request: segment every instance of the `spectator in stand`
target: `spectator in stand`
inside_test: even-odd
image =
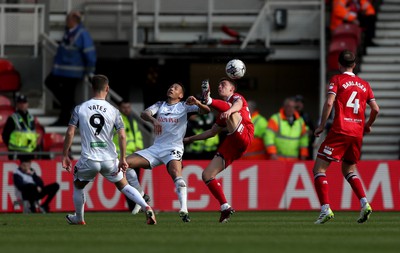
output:
[[[131,102],[124,100],[119,103],[119,109],[124,126],[126,135],[126,149],[129,154],[133,153],[139,150],[142,150],[144,146],[142,134],[139,128],[138,123],[133,114]],[[140,178],[140,168],[136,168],[131,170],[126,171],[125,174],[127,180],[129,184],[138,190],[148,204],[150,200],[150,196],[146,195],[140,185],[141,184],[137,184],[138,180],[136,178]],[[132,201],[127,197],[126,198],[129,209],[133,214],[137,214],[140,210],[141,206]],[[119,153],[118,136],[117,132],[115,130],[113,141],[117,149],[117,153]]]
[[[49,205],[59,189],[59,185],[57,182],[47,185],[45,185],[42,180],[31,167],[31,159],[28,157],[23,157],[20,161],[20,165],[14,173],[13,176],[14,185],[18,190],[21,194],[22,199],[24,202],[24,207],[28,206],[29,210],[28,211],[32,213],[36,213],[36,203],[47,196],[46,200],[42,203],[39,207],[42,213],[48,213],[50,210]]]
[[[28,108],[29,106],[27,98],[25,95],[19,94],[16,99],[16,111],[12,115],[8,117],[2,133],[3,142],[7,145],[9,152],[19,152],[16,156],[13,154],[9,154],[9,160],[19,159],[23,156],[32,159],[34,158],[34,155],[30,155],[27,153],[31,153],[40,149],[40,137],[36,130],[36,125],[39,124],[35,122],[35,118],[29,113]]]
[[[251,114],[251,120],[254,126],[254,138],[252,142],[244,155],[243,154],[242,160],[261,160],[268,159],[267,146],[267,140],[266,135],[268,123],[266,118],[259,113],[256,102],[251,99],[248,103],[248,107]]]
[[[295,99],[292,97],[284,100],[283,106],[278,113],[272,115],[268,122],[267,135],[267,150],[272,160],[295,161],[299,159],[304,160],[308,157],[308,144],[309,142],[305,123],[303,119],[295,109],[296,104]]]
[[[94,44],[90,35],[81,22],[81,16],[79,12],[74,11],[67,14],[65,32],[54,59],[53,67],[51,72],[45,80],[45,84],[50,90],[58,101],[61,107],[61,111],[58,120],[52,125],[59,126],[57,125],[63,126],[68,125],[72,110],[76,104],[75,97],[75,92],[78,86],[82,85],[85,75],[91,78],[95,70],[96,60],[96,53]]]
[[[308,151],[309,153],[307,160],[312,160],[313,158],[313,151],[314,147],[313,146],[315,138],[314,133],[315,127],[313,121],[308,113],[304,111],[304,97],[301,95],[297,95],[293,98],[295,98],[296,104],[295,108],[300,115],[303,119],[306,125],[309,139]]]
[[[339,26],[344,23],[352,23],[356,24],[365,29],[364,38],[364,46],[373,46],[375,45],[372,40],[375,35],[375,29],[376,13],[374,8],[372,4],[367,0],[333,0],[332,5],[332,9],[330,23],[330,28],[332,32]]]

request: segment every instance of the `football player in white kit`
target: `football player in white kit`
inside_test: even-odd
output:
[[[72,164],[68,154],[76,129],[80,128],[82,150],[81,157],[74,168],[74,186],[73,199],[75,210],[75,214],[68,214],[66,217],[67,223],[75,225],[85,225],[84,214],[85,194],[84,187],[95,178],[98,173],[102,174],[106,179],[115,184],[118,189],[129,198],[141,206],[146,216],[147,224],[152,225],[157,223],[152,209],[145,201],[137,190],[128,184],[126,178],[122,175],[128,165],[125,159],[126,155],[126,137],[123,122],[119,110],[105,100],[109,90],[108,77],[101,75],[96,75],[91,79],[94,97],[80,105],[76,106],[71,117],[64,142],[62,166],[69,172],[71,172]],[[119,162],[115,146],[113,142],[114,129],[117,129],[120,151],[120,157]]]
[[[184,222],[190,222],[190,219],[187,207],[187,191],[186,184],[182,177],[182,157],[184,150],[183,140],[186,130],[188,117],[187,114],[191,112],[196,112],[202,114],[210,113],[210,108],[202,103],[191,95],[185,102],[181,101],[184,96],[184,86],[180,83],[173,83],[167,91],[167,101],[159,101],[151,106],[141,113],[141,118],[153,124],[154,130],[156,136],[153,145],[148,148],[137,151],[126,158],[129,168],[144,168],[151,169],[161,164],[165,164],[170,175],[175,185],[178,197],[181,207],[179,211],[179,215]]]

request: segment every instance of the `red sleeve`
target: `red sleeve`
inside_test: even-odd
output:
[[[327,93],[329,94],[333,94],[335,95],[337,94],[338,86],[339,85],[337,76],[333,76],[330,81],[329,86],[328,84],[328,89]]]
[[[372,89],[368,83],[369,90],[368,88],[368,92],[367,103],[369,103],[371,101],[375,101],[374,93],[373,93]]]

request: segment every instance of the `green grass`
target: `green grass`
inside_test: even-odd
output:
[[[346,252],[354,253],[359,252],[400,252],[400,216],[398,212],[374,212],[368,222],[364,224],[357,224],[358,212],[335,212],[335,218],[324,225],[314,225],[313,221],[317,218],[319,212],[237,212],[228,224],[218,224],[219,213],[215,212],[192,212],[192,223],[183,223],[176,213],[158,213],[157,218],[158,224],[154,226],[145,225],[145,218],[143,214],[133,216],[128,213],[86,213],[87,226],[72,226],[65,223],[64,213],[38,214],[25,215],[21,214],[0,214],[0,248],[2,253],[21,252],[47,252],[52,253],[75,252],[117,253],[128,252],[136,253],[167,252],[181,253],[214,252],[305,252],[310,253],[315,252],[322,253],[333,252],[337,253]]]

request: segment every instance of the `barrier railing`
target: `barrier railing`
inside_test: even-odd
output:
[[[33,56],[37,58],[39,51],[39,34],[44,33],[45,6],[40,4],[0,4],[0,57],[6,57],[6,53],[5,50],[6,46],[31,46],[33,49]]]

